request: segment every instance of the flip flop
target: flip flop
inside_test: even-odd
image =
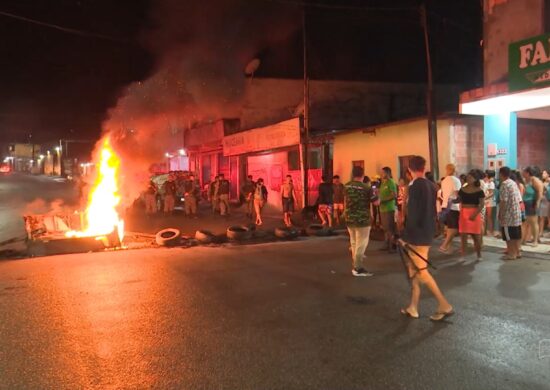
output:
[[[414,316],[414,315],[409,312],[408,311],[407,309],[403,308],[401,308],[400,311],[401,314],[406,317],[414,319],[418,319],[419,317],[419,315]]]
[[[431,316],[430,315],[430,320],[434,322],[439,322],[444,320],[449,317],[454,315],[455,314],[454,309],[452,309],[447,312],[437,312]]]

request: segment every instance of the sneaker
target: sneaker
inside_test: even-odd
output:
[[[359,268],[361,269],[354,269],[352,270],[352,274],[353,276],[362,277],[367,277],[374,276],[374,274],[370,272],[369,272],[363,268]]]

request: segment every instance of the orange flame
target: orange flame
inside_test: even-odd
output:
[[[105,236],[117,230],[120,241],[122,241],[124,233],[124,222],[119,216],[117,209],[121,201],[119,193],[118,180],[120,160],[111,146],[108,136],[104,141],[100,151],[100,160],[98,166],[97,177],[88,198],[88,204],[85,213],[84,229],[81,231],[70,231],[65,234],[69,237],[82,237]]]

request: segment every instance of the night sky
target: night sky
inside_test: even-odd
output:
[[[208,54],[210,61],[222,64],[233,61],[239,67],[255,56],[263,60],[257,77],[302,77],[301,1],[285,0],[194,1],[191,12],[174,0],[0,0],[0,11],[73,30],[65,31],[0,15],[1,52],[0,59],[0,142],[27,141],[30,133],[37,142],[60,138],[81,139],[96,139],[109,108],[114,106],[125,87],[133,81],[145,80],[155,72],[167,52],[181,49],[191,63],[198,46],[191,44],[194,39],[207,50],[210,42],[215,49]],[[311,78],[424,82],[426,77],[423,39],[416,0],[388,1],[318,0],[306,10],[307,20],[310,74]],[[432,0],[428,4],[435,82],[460,84],[465,90],[481,84],[481,5],[479,0],[456,1]],[[231,60],[217,48],[226,41],[230,51],[236,41],[253,50],[242,50]],[[224,18],[223,31],[213,28],[209,31],[209,18],[223,2],[222,12],[212,18]],[[224,66],[213,66],[211,71],[219,73],[213,79],[222,79]],[[266,35],[265,40],[255,37],[253,47],[245,43],[255,35]],[[181,25],[181,31],[173,31],[174,25]],[[197,34],[204,34],[208,39],[197,39]],[[278,32],[277,40],[268,37]],[[194,77],[182,74],[182,79]],[[164,18],[171,21],[164,26]]]

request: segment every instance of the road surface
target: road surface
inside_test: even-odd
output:
[[[527,259],[504,263],[496,253],[486,253],[482,263],[459,263],[452,257],[435,259],[439,267],[436,276],[458,314],[442,325],[431,323],[427,318],[435,309],[434,299],[423,299],[419,321],[400,317],[399,308],[407,302],[408,288],[397,258],[377,251],[375,242],[368,251],[368,267],[377,274],[371,278],[352,278],[345,237],[248,246],[180,249],[154,249],[82,254],[0,262],[0,389],[10,389],[322,389],[550,389],[550,356],[550,346],[543,341],[550,338],[550,260]]]
[[[74,206],[77,202],[77,192],[73,184],[65,181],[64,179],[41,176],[34,176],[17,173],[0,175],[0,242],[14,238],[26,236],[22,215],[30,213],[44,213],[67,206]],[[19,246],[3,246],[0,250],[8,248],[19,249]]]

